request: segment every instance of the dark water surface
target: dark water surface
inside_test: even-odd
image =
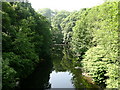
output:
[[[91,78],[86,77],[82,75],[82,71],[81,69],[77,69],[75,68],[77,64],[74,64],[73,62],[75,58],[71,55],[70,56],[70,51],[69,51],[63,46],[56,46],[55,48],[54,46],[53,52],[51,54],[51,60],[46,60],[42,61],[36,70],[26,79],[21,81],[20,84],[20,90],[22,90],[26,88],[32,88],[34,90],[48,89],[55,88],[81,88],[83,90],[86,88],[97,88],[99,87],[97,86],[90,81]],[[90,89],[92,90],[94,89]]]

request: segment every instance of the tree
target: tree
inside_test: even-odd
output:
[[[3,31],[2,30],[3,42],[3,62],[2,60],[3,68],[3,89],[5,89],[12,88],[16,86],[16,82],[29,76],[33,71],[37,65],[41,60],[42,59],[44,59],[50,55],[51,36],[50,28],[50,24],[48,20],[43,16],[34,11],[34,9],[32,8],[30,3],[18,2],[3,2],[2,5],[2,12],[3,16],[2,19],[3,23],[2,27]]]
[[[46,17],[47,17],[47,18],[50,22],[52,17],[53,17],[54,13],[51,9],[47,8],[42,8],[44,9],[38,9],[40,10],[36,11]]]

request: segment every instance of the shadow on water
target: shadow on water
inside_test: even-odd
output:
[[[31,89],[32,88],[34,90],[36,90],[40,88],[41,89],[46,89],[51,88],[51,84],[49,83],[50,75],[51,71],[52,73],[52,63],[49,61],[50,62],[46,61],[48,62],[45,61],[41,63],[40,63],[36,70],[27,78],[26,79],[21,81],[19,90]]]
[[[41,63],[40,64],[38,68],[27,78],[25,80],[21,81],[20,85],[20,89],[18,90],[22,90],[25,89],[23,90],[30,88],[31,90],[31,88],[35,90],[42,89],[60,88],[80,88],[80,90],[95,90],[99,88],[99,87],[91,82],[91,78],[87,77],[82,75],[82,70],[80,69],[75,69],[75,65],[76,66],[73,61],[75,60],[74,56],[72,56],[70,51],[63,46],[56,46],[54,47],[53,47],[51,55],[51,60],[47,60]],[[91,87],[93,89],[90,89]],[[88,87],[89,89],[87,89]]]

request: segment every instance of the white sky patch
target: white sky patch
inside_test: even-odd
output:
[[[67,11],[80,10],[82,8],[87,8],[102,4],[104,1],[102,0],[29,0],[31,3],[33,8],[36,10],[43,8],[49,8],[53,10],[56,10],[54,9],[59,10],[69,10]]]

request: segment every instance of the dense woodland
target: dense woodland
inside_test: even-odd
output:
[[[118,69],[119,64],[118,53],[118,26],[119,22],[118,18],[119,16],[118,9],[119,2],[106,2],[101,5],[90,8],[84,8],[78,11],[69,12],[64,10],[62,11],[52,10],[48,8],[38,10],[37,12],[32,8],[30,3],[4,2],[2,5],[2,33],[3,59],[2,64],[3,70],[3,88],[12,88],[16,86],[16,82],[20,81],[20,79],[23,79],[29,76],[42,61],[49,57],[52,50],[51,48],[56,44],[64,44],[68,46],[68,48],[72,53],[76,59],[71,60],[75,66],[83,67],[83,71],[90,75],[97,84],[97,85],[108,88],[118,88],[119,82],[119,73]],[[77,64],[76,66],[76,62],[80,62]]]
[[[50,22],[43,16],[35,12],[34,10],[29,3],[11,3],[5,2],[3,3],[2,4],[2,20],[3,24],[2,26],[3,50],[2,48],[3,54],[3,59],[2,64],[3,70],[3,87],[7,88],[14,87],[15,87],[17,81],[18,81],[21,79],[25,78],[33,72],[33,71],[40,61],[44,60],[47,57],[51,55],[49,55],[50,53],[51,37],[50,28]]]

